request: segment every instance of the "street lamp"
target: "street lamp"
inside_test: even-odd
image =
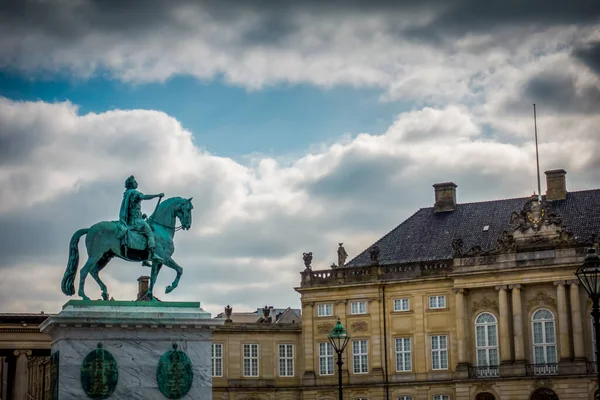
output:
[[[596,367],[598,380],[598,384],[600,387],[600,300],[600,258],[596,253],[595,248],[589,248],[583,264],[579,267],[575,273],[581,283],[587,292],[591,300],[593,305],[591,314],[594,319],[595,343],[596,349],[594,349],[596,353]],[[600,400],[600,391],[596,399]]]
[[[338,380],[339,400],[343,400],[342,389],[342,367],[343,363],[342,358],[342,354],[350,338],[350,336],[345,329],[342,324],[339,318],[333,330],[329,333],[328,338],[330,342],[335,350],[338,356],[337,364],[338,366]]]

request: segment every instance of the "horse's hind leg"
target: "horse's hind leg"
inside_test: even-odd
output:
[[[106,265],[113,257],[110,253],[105,253],[96,264],[94,268],[92,268],[89,272],[100,287],[102,292],[102,296],[103,300],[109,300],[109,295],[107,291],[107,287],[99,277],[99,271],[103,269]]]
[[[89,258],[81,270],[80,275],[80,282],[79,286],[78,295],[84,300],[90,300],[88,296],[85,293],[84,289],[85,283],[88,273],[95,269],[100,257],[96,257],[92,258]]]

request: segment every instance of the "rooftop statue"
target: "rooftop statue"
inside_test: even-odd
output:
[[[86,277],[89,273],[101,288],[103,300],[109,300],[109,295],[106,286],[99,277],[99,273],[114,256],[127,261],[139,262],[152,268],[148,297],[153,299],[152,291],[158,274],[163,264],[175,270],[177,275],[171,285],[167,286],[165,293],[169,293],[177,287],[183,270],[172,258],[174,251],[173,236],[178,229],[189,230],[192,222],[192,198],[186,199],[179,197],[170,198],[161,203],[164,194],[145,195],[137,190],[138,186],[135,177],[131,176],[125,182],[125,191],[121,205],[118,221],[103,221],[78,231],[71,237],[68,264],[61,283],[62,292],[70,297],[76,292],[74,283],[79,263],[78,243],[81,237],[87,234],[85,242],[89,258],[81,270],[78,295],[85,300],[89,299],[84,290]],[[141,212],[141,201],[159,198],[155,211],[148,219]],[[176,228],[177,218],[182,226]]]

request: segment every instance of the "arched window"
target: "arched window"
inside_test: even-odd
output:
[[[530,400],[559,400],[558,396],[551,389],[545,388],[540,388],[533,392],[530,398]]]
[[[493,394],[486,392],[482,392],[484,393],[480,393],[477,395],[475,400],[495,400],[495,396]]]
[[[538,365],[541,364],[557,364],[557,357],[555,333],[555,324],[554,315],[548,309],[539,309],[533,313],[532,318],[533,348],[534,364]],[[537,374],[556,373],[552,367],[548,372],[536,371]]]
[[[498,349],[497,320],[495,316],[487,312],[479,315],[476,319],[475,323],[476,343],[477,365],[478,376],[494,376],[498,375],[498,368],[499,362]]]

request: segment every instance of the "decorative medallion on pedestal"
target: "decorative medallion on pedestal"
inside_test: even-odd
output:
[[[118,379],[118,373],[117,362],[110,352],[103,349],[101,343],[98,343],[97,349],[89,353],[84,360],[81,369],[81,382],[83,389],[88,396],[93,399],[106,399],[113,393],[117,385]]]
[[[177,344],[173,344],[173,350],[167,352],[161,356],[157,370],[157,380],[159,389],[163,395],[170,399],[180,399],[188,393],[192,385],[193,375],[192,365],[188,356],[182,351],[177,349]]]

